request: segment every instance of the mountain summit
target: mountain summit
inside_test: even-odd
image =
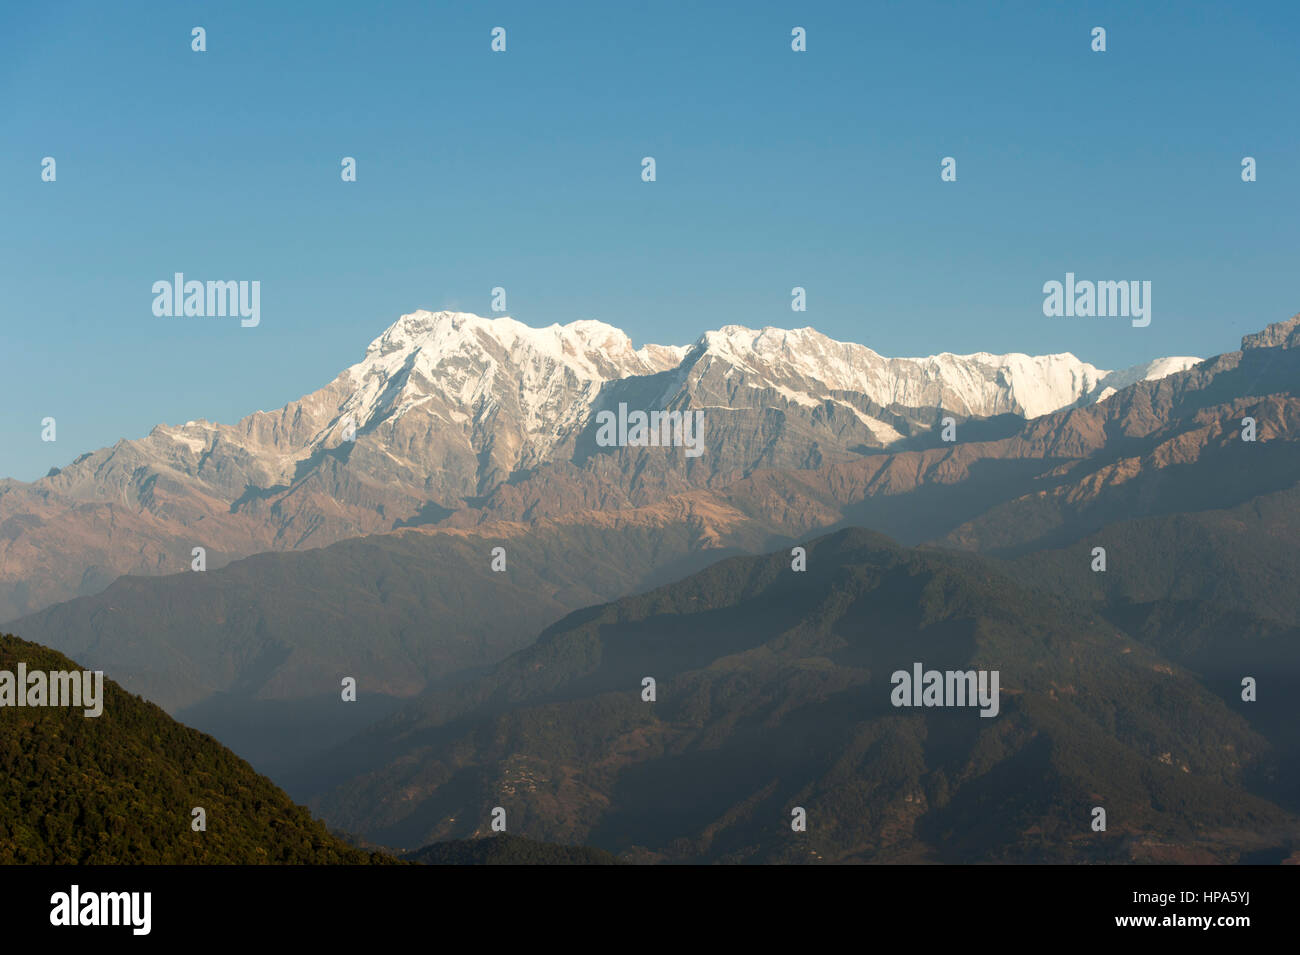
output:
[[[393,467],[413,480],[450,456],[459,458],[455,481],[429,486],[441,506],[455,508],[458,498],[481,495],[514,475],[547,462],[571,459],[578,437],[615,392],[641,409],[699,407],[714,416],[734,411],[840,409],[863,448],[883,448],[932,427],[937,411],[952,412],[962,419],[1011,414],[1030,418],[1103,397],[1135,381],[1161,377],[1194,365],[1199,358],[1166,358],[1117,372],[1102,370],[1067,353],[1047,356],[973,354],[889,359],[862,345],[836,341],[810,328],[756,330],[733,324],[705,333],[691,346],[646,345],[638,350],[622,330],[592,319],[535,329],[509,317],[488,318],[461,312],[420,310],[403,316],[370,344],[363,357],[324,388],[273,414],[259,412],[228,428],[201,421],[154,431],[202,458],[222,442],[240,446],[261,463],[263,472],[248,474],[254,487],[266,488],[299,480],[303,463],[316,453],[343,446],[354,429],[360,450],[382,444],[382,453],[365,467],[379,473]],[[742,457],[724,464],[744,470],[757,464]]]
[[[835,341],[810,328],[754,330],[733,324],[704,334],[692,346],[635,345],[622,330],[590,319],[536,329],[508,317],[486,318],[462,312],[418,311],[403,316],[370,343],[362,358],[325,386],[274,411],[258,411],[231,425],[200,420],[155,427],[147,436],[91,452],[35,482],[0,481],[0,621],[75,595],[95,593],[123,573],[158,574],[186,570],[194,547],[202,546],[210,567],[253,553],[321,546],[344,538],[447,520],[524,480],[541,481],[553,502],[606,510],[649,504],[666,494],[727,483],[760,468],[808,469],[877,453],[909,441],[926,441],[946,415],[963,422],[1011,415],[1016,420],[1095,402],[1132,382],[1167,375],[1196,363],[1194,358],[1171,358],[1112,373],[1068,355],[977,354],[890,359],[862,345]],[[596,416],[622,407],[643,411],[698,411],[704,454],[690,459],[671,448],[606,447],[597,440]]]

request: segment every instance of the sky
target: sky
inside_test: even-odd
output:
[[[643,343],[685,344],[722,325],[809,327],[892,356],[979,352],[1071,353],[1106,369],[1168,355],[1205,356],[1237,348],[1241,335],[1300,312],[1296,251],[1300,248],[1300,3],[1139,3],[615,2],[113,3],[96,2],[0,6],[0,476],[31,480],[89,450],[195,418],[231,422],[257,409],[274,409],[326,384],[403,312],[444,308],[491,314],[492,288],[506,289],[508,314],[532,326],[599,318]],[[1080,279],[1151,281],[1151,325],[1137,329],[1125,318],[1045,317],[1043,285],[1070,272]],[[260,281],[260,325],[243,328],[237,318],[155,316],[153,284],[178,272],[190,279]],[[1241,160],[1255,157],[1258,181],[1242,182]],[[940,181],[942,158],[956,159],[956,182]],[[342,157],[356,158],[356,182],[341,180]],[[807,311],[791,311],[793,287],[806,288]],[[57,419],[57,441],[41,441],[43,418]],[[805,28],[807,51],[791,50],[792,28]],[[193,27],[206,30],[206,52],[191,50]],[[1095,26],[1106,28],[1106,52],[1091,50]],[[655,157],[656,181],[641,180],[644,156]],[[506,29],[505,52],[490,49],[496,26]],[[43,158],[55,158],[56,180],[42,181]]]

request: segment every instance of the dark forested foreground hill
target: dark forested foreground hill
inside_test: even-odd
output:
[[[1266,738],[1191,673],[1079,604],[1026,589],[986,558],[901,547],[875,534],[854,529],[820,539],[808,547],[806,572],[795,572],[788,553],[728,560],[673,585],[570,615],[479,680],[431,693],[330,755],[316,767],[314,805],[332,822],[388,844],[415,845],[484,833],[494,808],[505,810],[510,832],[537,839],[590,844],[644,861],[941,861],[945,862],[1228,861],[1288,855],[1300,831],[1296,816],[1250,790],[1277,756]],[[894,707],[891,673],[925,669],[999,671],[1001,693],[998,715],[986,719],[977,707]],[[806,810],[807,831],[792,830],[793,812]],[[646,677],[656,680],[654,703],[642,698]],[[1093,830],[1097,808],[1106,810],[1106,830]]]
[[[0,863],[170,864],[175,863],[361,863],[391,861],[387,856],[358,851],[331,835],[310,813],[212,738],[180,724],[153,705],[104,680],[101,716],[87,717],[82,706],[0,707]],[[0,637],[0,671],[16,672],[20,662],[32,671],[72,671],[81,669],[68,658],[37,644],[6,635]],[[206,810],[206,832],[192,831],[193,808]]]

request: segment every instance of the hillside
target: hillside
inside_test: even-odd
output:
[[[574,610],[682,576],[728,554],[763,547],[768,538],[760,526],[722,514],[722,533],[714,533],[715,515],[691,509],[679,514],[625,514],[579,523],[548,521],[533,525],[496,526],[475,532],[428,533],[418,530],[347,541],[304,553],[259,555],[204,573],[122,578],[100,594],[60,604],[15,623],[25,635],[103,670],[128,689],[159,703],[184,722],[215,735],[265,772],[275,772],[348,736],[387,713],[400,700],[470,670],[488,666],[530,642],[540,630]],[[350,675],[358,680],[357,702],[340,706],[340,678]],[[498,545],[506,548],[506,571],[493,572],[491,552]]]
[[[1270,744],[1191,675],[1078,605],[1023,588],[982,558],[903,548],[877,535],[852,529],[811,543],[806,573],[792,572],[788,553],[727,560],[676,584],[573,614],[478,680],[427,694],[320,761],[303,785],[318,791],[311,803],[330,821],[395,846],[468,836],[497,804],[510,812],[512,832],[541,840],[581,843],[657,861],[1227,861],[1295,839],[1297,818],[1247,790],[1247,773],[1270,759]],[[1001,675],[1001,711],[992,719],[966,708],[897,709],[890,704],[891,674],[916,662],[935,669],[997,669]],[[1099,804],[1110,814],[1106,833],[1091,833],[1088,812]],[[808,811],[808,832],[790,831],[790,812],[799,805]],[[657,679],[657,702],[641,701],[641,680]]]
[[[1270,742],[1275,755],[1256,777],[1261,790],[1293,811],[1300,811],[1300,728],[1295,721],[1293,702],[1300,692],[1300,491],[1299,485],[1232,506],[1195,512],[1139,518],[1107,525],[1064,549],[1038,552],[1011,562],[1017,579],[1080,601],[1158,653],[1184,666]],[[1093,547],[1106,547],[1109,569],[1104,573],[1078,573],[1089,566]],[[1242,678],[1249,676],[1258,682],[1258,700],[1248,703],[1241,701]]]
[[[0,707],[0,864],[360,864],[389,861],[386,857],[357,850],[338,840],[277,787],[212,738],[175,722],[157,707],[104,680],[101,716],[87,718],[80,707]],[[20,661],[32,670],[80,670],[71,660],[42,646],[8,635],[0,635],[0,671],[15,672]],[[191,810],[199,806],[206,811],[207,831],[191,831]]]

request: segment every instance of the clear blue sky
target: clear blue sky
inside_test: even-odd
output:
[[[1241,334],[1300,311],[1296,253],[1300,250],[1300,14],[1297,3],[523,2],[94,3],[5,4],[0,12],[0,475],[31,479],[87,450],[196,417],[230,422],[258,408],[272,409],[326,383],[401,313],[428,306],[489,312],[491,287],[506,287],[510,314],[534,326],[593,317],[625,328],[636,342],[685,343],[722,324],[811,326],[892,356],[977,351],[1071,352],[1106,368],[1170,354],[1206,355],[1235,348]],[[1041,286],[1071,270],[1083,278],[1152,280],[1153,323],[1142,330],[1121,319],[1045,319]],[[180,270],[192,278],[260,280],[262,325],[246,330],[236,320],[155,318],[150,286]],[[58,443],[40,442],[40,419],[58,418]],[[958,159],[958,182],[940,183],[939,160]],[[808,288],[808,312],[790,312],[793,285]],[[341,157],[358,159],[358,183],[340,181]],[[507,53],[489,51],[491,27],[507,28]],[[808,29],[808,53],[790,51],[790,29]],[[1259,181],[1241,182],[1240,159],[1256,156]],[[642,156],[657,158],[658,182],[640,181]],[[208,52],[190,51],[191,27],[206,27]],[[1107,28],[1108,52],[1090,51],[1090,29]],[[43,156],[57,159],[57,183],[40,181]]]

